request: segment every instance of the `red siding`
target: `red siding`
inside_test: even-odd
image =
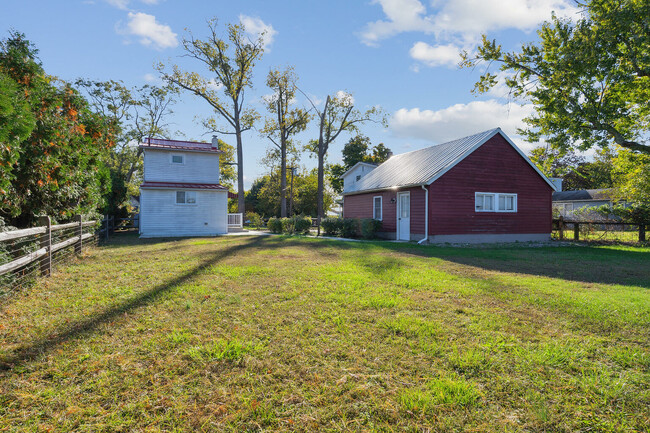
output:
[[[436,181],[430,187],[430,220],[429,231],[430,235],[445,234],[532,233],[550,233],[552,217],[551,188],[502,136],[497,134]],[[477,213],[474,209],[474,192],[517,193],[518,211],[514,213]]]
[[[397,192],[406,191],[410,191],[411,209],[410,234],[424,234],[425,193],[420,187],[404,189],[381,191],[379,192],[345,196],[343,208],[343,216],[346,218],[373,218],[373,198],[377,196],[382,196],[383,218],[383,226],[382,231],[387,232],[396,232],[396,202]],[[391,203],[392,198],[396,201]]]
[[[449,171],[429,186],[429,235],[466,234],[517,234],[550,233],[552,216],[551,199],[552,189],[524,159],[505,140],[501,135],[497,134]],[[345,218],[372,218],[373,212],[372,203],[375,196],[383,196],[383,232],[396,232],[396,203],[391,203],[391,198],[396,198],[398,190],[387,190],[379,192],[345,196],[343,209]],[[477,213],[474,209],[474,192],[517,193],[518,211],[514,213]],[[411,234],[424,234],[425,192],[419,187],[399,190],[411,192]]]

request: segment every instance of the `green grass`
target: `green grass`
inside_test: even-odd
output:
[[[524,245],[461,248],[375,242],[342,242],[282,236],[165,240],[141,240],[125,234],[0,304],[0,431],[82,431],[105,432],[156,431],[220,431],[229,432],[322,431],[623,432],[650,432],[650,247],[594,246],[537,247]]]

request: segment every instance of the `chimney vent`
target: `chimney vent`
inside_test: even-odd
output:
[[[217,136],[215,135],[216,136],[212,136],[211,147],[215,149],[219,149],[219,145]]]

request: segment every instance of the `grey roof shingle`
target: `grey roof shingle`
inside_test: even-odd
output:
[[[611,187],[606,189],[575,190],[569,191],[562,191],[554,192],[552,198],[553,202],[562,201],[603,201],[612,200],[615,195],[615,190]]]
[[[438,175],[445,172],[477,147],[499,132],[499,127],[490,130],[441,144],[393,156],[385,162],[358,181],[351,190],[345,192],[344,194],[351,194],[358,192],[409,186],[421,185],[429,182]]]

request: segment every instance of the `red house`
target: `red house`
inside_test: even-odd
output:
[[[375,218],[383,221],[383,237],[390,239],[461,243],[532,241],[550,240],[552,217],[552,193],[555,189],[553,184],[500,129],[491,130],[442,144],[394,156],[370,171],[364,165],[365,175],[354,166],[344,174],[343,213],[344,218]]]

